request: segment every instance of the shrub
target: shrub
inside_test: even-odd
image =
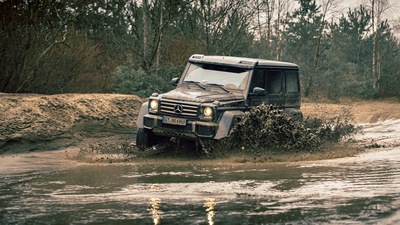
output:
[[[141,97],[149,97],[152,93],[156,92],[161,93],[171,90],[170,80],[174,77],[179,77],[178,68],[171,66],[165,66],[161,67],[158,71],[153,71],[147,72],[140,68],[137,69],[129,66],[121,66],[116,69],[113,75],[116,79],[116,82],[112,90],[116,93],[129,94],[133,94],[137,95]]]

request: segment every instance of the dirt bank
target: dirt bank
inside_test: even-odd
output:
[[[84,141],[102,138],[116,139],[122,136],[134,137],[135,129],[135,124],[138,112],[143,101],[140,97],[129,95],[105,94],[72,94],[50,95],[22,94],[10,94],[0,93],[0,153],[9,152],[22,152],[38,150],[47,150],[56,149],[78,144]]]
[[[316,117],[332,117],[339,114],[345,110],[349,110],[353,117],[355,123],[375,123],[380,121],[389,120],[393,120],[400,119],[400,99],[392,99],[370,100],[358,100],[345,99],[335,102],[314,102],[307,100],[304,101],[301,108],[305,116]]]
[[[71,94],[49,95],[23,94],[10,94],[0,93],[0,153],[11,152],[21,152],[58,149],[73,145],[78,145],[83,143],[103,141],[116,141],[120,139],[134,139],[135,135],[137,114],[144,99],[131,95],[107,94]],[[316,117],[330,117],[341,114],[345,110],[349,110],[354,116],[355,123],[372,123],[389,119],[400,119],[400,100],[389,100],[361,101],[344,100],[337,103],[318,103],[305,101],[302,105],[302,110],[305,116]]]

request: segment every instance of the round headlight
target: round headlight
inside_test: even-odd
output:
[[[150,101],[150,108],[153,110],[158,110],[158,101],[153,99],[153,100]]]
[[[211,117],[213,113],[213,111],[211,107],[206,107],[204,108],[204,112],[203,112],[205,117]]]

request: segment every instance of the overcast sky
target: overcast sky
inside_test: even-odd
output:
[[[388,0],[389,4],[383,16],[384,18],[382,19],[388,19],[392,27],[392,31],[394,35],[400,38],[400,0]],[[353,9],[358,7],[359,5],[363,4],[367,6],[367,7],[371,5],[370,2],[372,0],[332,0],[336,3],[334,8],[331,8],[331,16],[338,18],[343,14],[346,14],[349,8]],[[329,1],[333,1],[331,0],[317,0],[318,4],[323,5],[323,3]]]
[[[389,3],[388,8],[385,12],[385,17],[387,17],[387,19],[393,20],[400,19],[400,1],[398,0],[389,0]],[[353,8],[357,7],[361,4],[364,4],[370,6],[370,0],[337,0],[338,4],[339,10],[341,9],[341,11],[346,12],[349,7]],[[327,0],[323,0],[321,1],[325,1]]]

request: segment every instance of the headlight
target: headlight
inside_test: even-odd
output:
[[[205,117],[211,117],[213,113],[213,109],[210,107],[205,107],[203,113]]]
[[[150,104],[149,102],[150,108],[151,110],[158,111],[158,100],[152,99],[154,100],[150,100]]]

